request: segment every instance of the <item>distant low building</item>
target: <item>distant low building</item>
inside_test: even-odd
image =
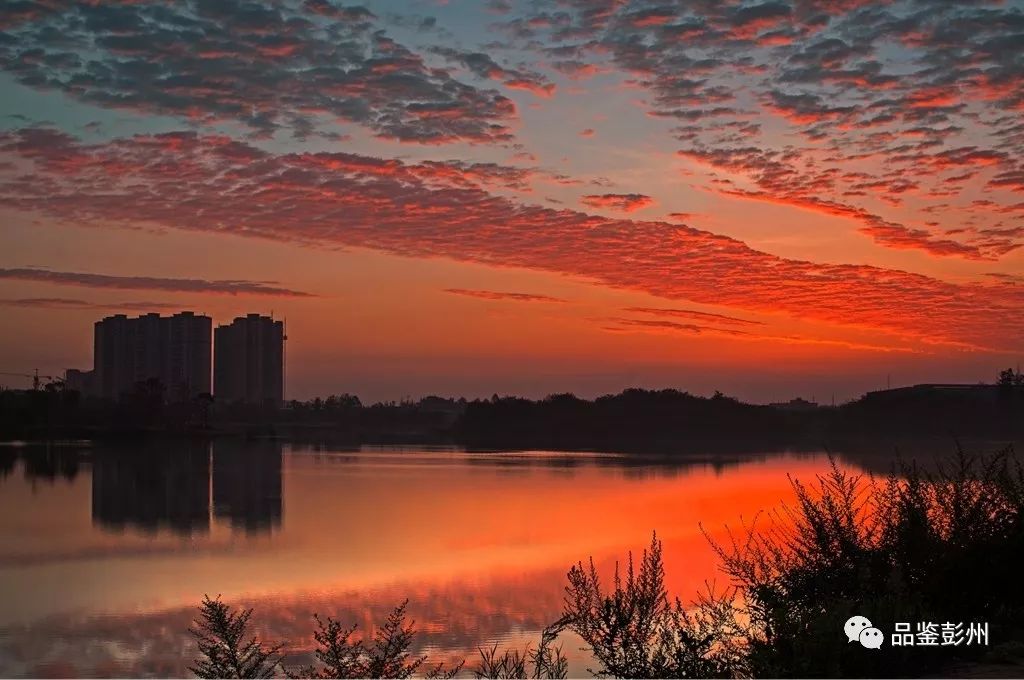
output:
[[[815,410],[821,407],[817,403],[798,397],[786,402],[778,402],[769,404],[769,406],[780,410],[796,412],[803,412]]]
[[[258,314],[250,314],[244,317],[238,317],[230,324],[220,326],[215,329],[214,396],[220,403],[241,403],[280,406],[284,398],[284,343],[286,339],[283,322]]]

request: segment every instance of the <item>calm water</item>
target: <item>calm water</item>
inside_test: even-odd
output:
[[[475,656],[478,645],[525,643],[559,614],[566,569],[591,555],[603,570],[628,551],[642,549],[655,529],[664,543],[670,590],[687,597],[716,575],[715,561],[698,523],[714,533],[792,497],[786,473],[808,480],[829,465],[824,453],[779,453],[723,459],[692,457],[670,463],[615,455],[541,452],[477,453],[444,450],[316,449],[272,442],[217,441],[211,444],[159,444],[116,448],[83,444],[51,447],[0,445],[0,676],[183,676],[195,650],[186,631],[202,594],[221,594],[228,602],[254,607],[259,635],[286,642],[295,654],[311,648],[312,613],[331,614],[368,630],[402,599],[409,598],[421,645],[436,658]],[[573,640],[565,641],[577,674],[586,666]],[[839,458],[844,467],[879,466]]]

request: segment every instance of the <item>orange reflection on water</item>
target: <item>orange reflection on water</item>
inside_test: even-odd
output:
[[[723,580],[700,524],[713,535],[791,497],[787,473],[805,479],[826,469],[824,456],[762,456],[713,465],[702,460],[648,461],[605,455],[530,453],[479,454],[438,451],[311,452],[277,448],[238,452],[215,445],[191,455],[209,456],[212,484],[193,460],[190,474],[160,468],[153,479],[174,478],[197,489],[180,489],[189,507],[177,508],[175,499],[139,494],[138,508],[124,501],[124,490],[142,486],[154,473],[118,459],[114,468],[103,451],[94,451],[71,481],[39,482],[13,473],[0,483],[0,580],[8,606],[0,623],[0,673],[11,675],[58,672],[46,665],[60,658],[79,658],[75,673],[61,667],[60,674],[182,674],[194,651],[185,630],[203,593],[220,594],[229,602],[255,607],[259,631],[299,654],[311,647],[312,613],[331,614],[368,630],[406,597],[420,633],[418,642],[440,658],[474,654],[478,645],[528,640],[559,615],[566,571],[572,563],[593,556],[600,570],[610,576],[614,561],[644,549],[655,529],[664,545],[669,590],[687,600],[709,579]],[[173,520],[187,514],[192,531],[158,516],[164,508]],[[194,506],[208,497],[210,517],[205,522]],[[246,468],[244,475],[224,469],[233,456]],[[583,663],[573,644],[567,644],[576,664]],[[159,465],[181,466],[176,454]],[[76,648],[78,656],[54,650]],[[197,487],[210,482],[207,496]]]

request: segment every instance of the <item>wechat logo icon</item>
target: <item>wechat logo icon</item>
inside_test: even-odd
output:
[[[849,642],[859,642],[864,647],[870,649],[880,649],[884,640],[884,634],[877,628],[873,627],[869,619],[858,615],[848,619],[844,625],[844,630]]]

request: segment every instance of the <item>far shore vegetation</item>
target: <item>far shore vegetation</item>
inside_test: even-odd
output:
[[[810,482],[792,479],[795,501],[732,528],[724,541],[709,539],[718,555],[723,580],[686,599],[667,593],[661,541],[653,534],[648,548],[636,559],[631,554],[611,575],[599,574],[592,561],[579,562],[568,570],[562,614],[527,649],[480,648],[476,658],[441,665],[414,653],[415,629],[401,602],[377,631],[369,634],[343,622],[314,616],[312,663],[295,663],[282,645],[255,639],[248,629],[253,610],[236,611],[218,598],[205,598],[192,629],[201,655],[190,668],[198,677],[401,678],[412,677],[565,678],[569,671],[563,647],[566,633],[589,654],[591,676],[632,678],[887,677],[1020,675],[1024,665],[1024,469],[1011,448],[991,454],[973,455],[962,451],[926,471],[911,463],[894,465],[891,474],[880,478],[849,473],[833,462],[830,472]],[[986,646],[892,647],[888,639],[897,622],[987,622],[991,638]],[[866,616],[886,634],[880,650],[847,641],[843,624],[854,615]]]
[[[733,442],[746,440],[755,448],[806,441],[819,446],[825,438],[863,435],[928,434],[949,437],[1024,435],[1024,374],[1007,368],[992,383],[973,385],[924,385],[871,392],[856,400],[836,405],[800,399],[769,405],[749,404],[717,392],[708,398],[673,389],[626,389],[620,393],[587,400],[567,392],[537,400],[495,395],[487,399],[468,400],[432,396],[413,401],[364,404],[355,395],[343,394],[274,406],[219,402],[209,393],[178,400],[156,379],[141,381],[117,402],[87,397],[55,380],[35,390],[0,390],[0,437],[9,439],[100,438],[151,436],[253,436],[350,443],[451,444],[489,448],[531,448],[613,450],[676,450],[689,443],[704,449],[725,438]]]

